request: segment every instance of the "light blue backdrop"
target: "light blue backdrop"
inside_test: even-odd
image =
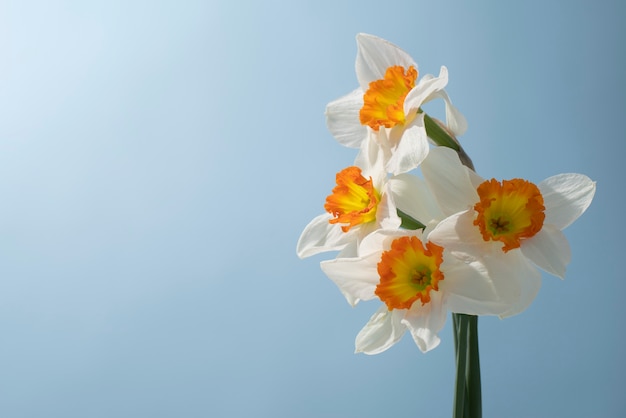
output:
[[[483,177],[524,177],[536,182],[559,172],[583,172],[598,182],[596,197],[588,212],[566,231],[574,253],[565,281],[546,275],[539,296],[525,313],[506,320],[480,319],[484,417],[617,417],[626,415],[625,357],[624,192],[626,88],[625,7],[620,1],[453,1],[265,2],[69,1],[4,1],[0,9],[0,417],[447,417],[451,415],[454,373],[451,327],[447,323],[440,347],[423,355],[408,337],[380,356],[353,355],[354,337],[379,304],[364,303],[353,310],[317,266],[323,255],[302,261],[295,256],[296,239],[310,219],[320,213],[337,171],[353,162],[354,151],[340,147],[326,130],[323,113],[326,103],[355,88],[355,33],[370,32],[400,45],[418,61],[421,74],[434,73],[444,64],[450,71],[449,94],[470,123],[462,141]]]

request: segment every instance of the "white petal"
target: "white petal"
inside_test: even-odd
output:
[[[377,166],[380,160],[384,169],[385,159],[381,147],[379,147],[372,135],[369,132],[363,139],[359,152],[354,160],[354,165],[361,168],[363,171],[363,177],[369,177],[367,173],[371,170],[371,167]],[[374,188],[378,185],[374,182]]]
[[[405,332],[406,328],[401,322],[402,314],[397,311],[389,311],[386,305],[383,304],[359,333],[356,338],[355,345],[355,353],[360,352],[371,355],[380,353],[388,349],[401,339]]]
[[[429,150],[428,140],[423,122],[423,114],[419,114],[416,118],[404,131],[400,140],[397,146],[393,151],[391,157],[388,162],[386,168],[387,171],[396,175],[410,171],[417,167],[427,157]]]
[[[326,123],[329,130],[339,143],[347,147],[355,148],[359,148],[367,134],[367,128],[361,124],[359,116],[360,109],[363,105],[363,90],[357,89],[347,95],[329,103],[326,108],[325,114],[326,116]]]
[[[466,132],[467,128],[467,121],[463,114],[453,105],[448,95],[445,90],[441,90],[433,93],[429,100],[436,98],[442,98],[445,103],[446,120],[446,124],[452,133],[456,136],[461,136]]]
[[[393,240],[401,236],[416,236],[421,239],[421,230],[412,231],[401,229],[378,229],[365,237],[359,244],[359,255],[364,256],[375,253],[378,257],[377,264],[380,259],[382,252],[389,249]]]
[[[387,69],[392,66],[398,65],[407,69],[413,65],[417,70],[417,65],[407,53],[395,45],[381,38],[371,35],[361,33],[356,36],[357,44],[357,55],[355,67],[357,78],[362,89],[365,91],[369,88],[369,83],[383,78]]]
[[[440,291],[446,294],[446,309],[452,312],[474,315],[499,315],[506,311],[510,302],[501,298],[489,276],[489,272],[486,266],[480,261],[474,261],[466,263],[453,257],[449,252],[444,252],[444,262],[441,267],[445,279],[439,283]]]
[[[466,171],[470,180],[470,184],[471,183],[474,190],[477,190],[480,185],[484,182],[485,182],[485,179],[484,179],[472,170],[466,167]],[[477,192],[474,198],[479,198]]]
[[[456,152],[450,148],[442,147],[436,147],[429,152],[428,156],[422,164],[422,170],[425,180],[435,196],[440,206],[446,215],[450,215],[468,209],[480,200],[475,187],[472,183],[472,178],[477,177],[468,168],[462,165]]]
[[[385,229],[395,229],[399,228],[401,224],[401,220],[397,213],[397,209],[392,195],[387,184],[384,185],[382,192],[381,200],[377,207],[376,216],[377,225]]]
[[[366,177],[372,176],[374,180],[374,187],[378,189],[381,185],[381,180],[387,179],[386,178],[385,166],[387,158],[385,150],[380,146],[377,138],[378,133],[368,130],[367,134],[363,140],[358,154],[354,162],[355,166],[362,168],[363,176]]]
[[[301,258],[305,258],[323,252],[341,250],[349,242],[356,239],[357,230],[353,228],[345,234],[339,224],[330,224],[328,221],[334,217],[330,213],[325,213],[314,218],[304,229],[298,241],[296,249],[297,255]]]
[[[368,129],[368,133],[361,146],[359,153],[356,158],[354,165],[361,167],[366,171],[372,172],[377,171],[381,173],[386,180],[386,165],[392,154],[390,141],[387,135],[387,129],[380,129],[378,132]]]
[[[506,310],[499,315],[502,318],[515,315],[525,310],[535,298],[541,286],[541,273],[527,259],[519,249],[515,249],[506,253],[502,253],[489,255],[482,260],[487,267],[489,274],[499,296],[508,306]]]
[[[405,114],[409,114],[412,110],[416,110],[431,99],[436,92],[444,89],[448,82],[448,75],[446,67],[442,65],[439,77],[423,77],[418,83],[406,96],[404,104],[404,110]]]
[[[543,228],[534,236],[523,241],[521,247],[522,253],[539,267],[546,271],[559,277],[564,278],[566,266],[571,260],[571,253],[568,241],[562,232],[556,226],[544,224]]]
[[[373,253],[363,257],[353,258],[339,258],[332,260],[322,261],[320,264],[322,270],[338,287],[349,303],[354,306],[361,300],[370,300],[376,297],[374,292],[380,280],[377,269],[377,265],[380,260],[380,254]]]
[[[584,175],[571,173],[553,176],[541,182],[538,186],[544,199],[546,219],[543,223],[556,225],[559,229],[564,229],[577,219],[589,206],[593,198],[596,186],[594,181]]]
[[[467,211],[457,213],[441,221],[428,235],[429,240],[451,251],[465,253],[476,257],[480,257],[493,251],[500,251],[502,244],[484,240],[477,226],[473,225],[473,221],[476,213],[472,209]]]
[[[416,302],[406,313],[402,322],[408,328],[415,343],[422,352],[426,352],[438,346],[440,342],[438,335],[445,323],[447,313],[444,308],[441,292],[431,292],[431,301],[422,306],[420,302]]]
[[[427,186],[424,180],[414,175],[408,174],[403,174],[392,177],[387,181],[397,207],[409,216],[425,225],[436,219],[442,219],[444,215],[437,205],[434,197]]]
[[[340,250],[336,257],[337,258],[353,258],[358,257],[358,242],[355,238],[355,240],[350,241],[344,248]]]

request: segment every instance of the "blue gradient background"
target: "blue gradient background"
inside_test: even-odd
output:
[[[355,88],[356,32],[374,33],[401,46],[417,60],[422,74],[435,73],[445,64],[450,71],[449,94],[470,123],[462,142],[483,177],[524,177],[536,182],[560,172],[583,172],[598,182],[596,197],[586,214],[566,230],[574,254],[565,281],[545,275],[541,292],[526,312],[510,319],[482,318],[480,324],[484,417],[620,417],[626,415],[624,220],[626,73],[626,7],[619,1],[430,2],[424,1],[359,1],[248,2],[76,1],[0,2],[0,417],[450,417],[455,373],[450,320],[442,332],[442,345],[423,355],[408,337],[380,356],[353,355],[354,337],[378,306],[374,301],[352,309],[317,264],[328,255],[300,261],[295,254],[296,239],[309,220],[320,213],[337,171],[352,162],[356,152],[339,146],[326,130],[323,113],[326,103]],[[444,112],[441,102],[427,109],[436,116]]]

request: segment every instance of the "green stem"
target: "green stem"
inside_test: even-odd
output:
[[[469,326],[469,339],[468,350],[469,362],[467,365],[467,385],[470,402],[470,417],[482,417],[481,384],[478,338],[478,316],[468,316]]]
[[[462,418],[466,417],[466,377],[465,375],[467,366],[466,364],[467,342],[467,328],[463,324],[462,314],[453,314],[456,366],[456,376],[454,401],[453,418]]]
[[[454,403],[453,418],[480,418],[482,414],[480,367],[479,359],[477,325],[478,317],[473,315],[458,314],[454,313],[453,316],[455,348],[457,372],[455,386],[455,398]]]

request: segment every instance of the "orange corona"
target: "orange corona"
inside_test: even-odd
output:
[[[384,78],[371,82],[368,89],[363,96],[364,104],[360,111],[360,118],[361,124],[371,127],[373,130],[378,131],[380,127],[391,128],[397,125],[403,125],[406,121],[406,116],[404,112],[404,100],[408,93],[415,85],[415,81],[418,76],[417,70],[411,65],[407,71],[401,66],[392,66],[387,69]]]
[[[502,182],[492,179],[482,183],[477,189],[480,200],[474,207],[478,215],[473,223],[479,228],[484,240],[500,241],[504,243],[502,250],[506,252],[512,249],[520,247],[522,239],[529,238],[537,234],[542,229],[545,216],[545,208],[543,198],[537,186],[532,183],[522,179],[503,180]]]
[[[443,260],[443,248],[428,241],[425,246],[419,238],[406,236],[395,239],[392,243],[391,249],[384,252],[378,265],[378,270],[380,281],[376,288],[375,293],[387,306],[389,310],[398,309],[409,309],[415,301],[420,300],[423,305],[431,301],[430,291],[439,291],[438,282],[444,279],[444,274],[439,270]]]
[[[369,180],[363,176],[360,168],[353,166],[345,169],[338,173],[336,177],[337,186],[333,189],[332,194],[326,198],[325,209],[335,217],[329,221],[332,224],[338,223],[347,224],[342,226],[343,232],[347,232],[351,227],[361,224],[375,221],[377,207],[380,200],[380,195],[374,187],[371,176]]]

